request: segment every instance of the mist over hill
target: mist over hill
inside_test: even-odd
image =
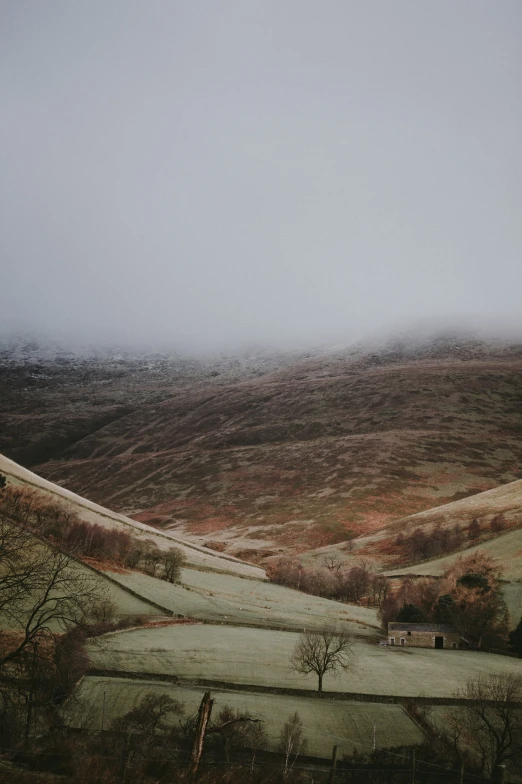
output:
[[[504,337],[486,339],[469,331],[444,330],[426,335],[422,331],[320,350],[283,352],[253,352],[239,356],[188,357],[163,353],[99,351],[87,353],[33,345],[2,346],[0,451],[46,477],[111,508],[256,559],[279,552],[301,551],[373,531],[398,518],[519,479],[522,454],[522,342]]]

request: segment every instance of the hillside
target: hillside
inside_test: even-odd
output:
[[[376,608],[340,603],[269,583],[259,567],[195,546],[113,512],[49,482],[1,456],[0,469],[10,484],[24,485],[71,506],[82,519],[112,528],[122,528],[134,538],[182,546],[188,560],[176,585],[129,568],[111,569],[109,564],[92,565],[99,581],[106,581],[118,618],[140,614],[139,626],[105,634],[87,643],[88,671],[63,709],[65,723],[98,732],[148,694],[166,694],[182,701],[190,712],[196,710],[205,690],[211,689],[219,706],[227,705],[249,710],[254,717],[265,721],[268,735],[262,742],[262,749],[275,751],[283,721],[298,709],[310,744],[309,753],[320,758],[329,756],[331,745],[338,741],[346,753],[362,748],[370,749],[376,737],[380,748],[421,743],[424,734],[407,710],[410,697],[422,694],[425,701],[454,700],[454,692],[467,676],[519,672],[518,660],[487,653],[467,651],[440,651],[381,647],[378,643],[381,635]],[[327,622],[351,633],[353,658],[349,671],[326,674],[325,693],[318,693],[315,675],[298,675],[291,667],[291,654],[301,631],[324,627]]]
[[[121,358],[116,366],[97,358],[94,375],[84,363],[77,372],[71,359],[66,384],[60,375],[59,364],[41,360],[36,378],[20,387],[19,404],[9,397],[4,407],[6,454],[24,454],[38,474],[136,519],[254,561],[283,552],[297,552],[377,531],[393,521],[518,479],[522,453],[522,349],[519,344],[480,339],[469,335],[447,335],[437,338],[394,341],[317,353],[307,358],[285,355],[238,372],[229,365],[180,365],[157,357],[149,369],[145,362]],[[50,460],[41,461],[41,450],[49,443]],[[15,373],[27,373],[29,365],[18,363]]]
[[[264,570],[233,557],[219,554],[200,546],[181,540],[169,532],[160,532],[153,528],[107,509],[40,477],[0,454],[0,473],[6,477],[9,483],[36,489],[51,500],[59,500],[76,511],[81,519],[108,528],[117,528],[129,532],[137,539],[153,541],[161,550],[175,545],[182,551],[188,564],[196,567],[265,579]]]
[[[449,562],[463,552],[468,553],[475,549],[483,549],[501,560],[505,568],[515,570],[512,576],[516,579],[522,578],[522,572],[517,564],[520,554],[516,543],[520,537],[520,530],[510,530],[522,528],[522,479],[464,499],[439,506],[396,520],[376,532],[362,536],[352,542],[309,552],[308,557],[323,557],[334,549],[345,558],[355,558],[366,557],[383,567],[405,554],[393,545],[399,536],[403,538],[410,536],[415,531],[422,531],[429,534],[436,530],[454,530],[456,525],[462,532],[461,541],[455,555],[446,555],[440,562]],[[476,543],[467,537],[468,527],[474,520],[478,522],[480,529]],[[491,531],[491,521],[498,515],[502,516],[502,530]],[[421,568],[430,569],[425,563]]]
[[[181,540],[168,532],[159,532],[152,528],[106,509],[39,477],[0,455],[0,471],[11,484],[17,484],[36,489],[54,500],[59,499],[78,513],[80,519],[106,527],[123,529],[135,539],[152,541],[162,548],[175,546],[182,550],[186,559],[179,583],[173,584],[137,571],[119,568],[115,570],[112,564],[93,564],[100,579],[105,580],[110,597],[116,604],[118,615],[130,615],[135,614],[158,615],[158,609],[165,615],[186,617],[211,622],[241,624],[263,628],[300,629],[304,624],[309,628],[322,626],[327,621],[334,624],[340,621],[346,623],[354,634],[375,639],[380,632],[376,609],[349,605],[345,606],[321,597],[313,596],[267,582],[264,570],[259,567]]]

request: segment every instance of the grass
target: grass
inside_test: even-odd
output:
[[[143,597],[157,602],[175,613],[199,619],[262,626],[273,626],[294,629],[310,628],[340,621],[349,621],[353,633],[375,636],[379,625],[376,610],[352,605],[346,605],[259,580],[245,579],[231,575],[184,568],[182,572],[181,585],[175,585],[135,572],[126,574],[110,573],[111,577],[123,585],[131,588]]]
[[[202,678],[207,680],[257,686],[316,690],[317,677],[297,675],[288,664],[298,635],[294,633],[209,625],[190,625],[124,632],[108,635],[88,648],[92,666],[96,669],[175,676],[183,680]],[[479,652],[457,651],[437,651],[429,649],[391,649],[356,641],[355,646],[355,668],[335,679],[331,674],[325,676],[324,691],[341,691],[374,695],[450,697],[472,676],[496,673],[520,673],[521,665],[518,659]]]
[[[376,743],[381,748],[421,743],[424,735],[400,706],[375,703],[320,701],[312,698],[212,690],[215,716],[225,704],[244,712],[248,710],[252,716],[263,720],[268,736],[267,750],[276,751],[282,723],[297,710],[301,717],[308,742],[307,754],[321,758],[330,758],[332,745],[338,745],[340,756],[356,750],[362,752],[372,750],[374,727]],[[184,703],[187,715],[195,713],[203,695],[204,689],[171,686],[165,683],[90,676],[84,679],[74,701],[70,702],[67,711],[67,721],[73,726],[83,726],[87,716],[90,730],[98,730],[101,726],[103,704],[105,703],[104,727],[108,727],[113,720],[131,709],[148,693],[168,694]]]
[[[121,587],[107,580],[102,576],[98,576],[99,582],[108,599],[115,604],[115,615],[117,619],[128,616],[140,615],[147,616],[159,616],[164,615],[164,612],[150,603],[145,599],[141,599],[132,595]],[[83,568],[79,564],[78,568]]]

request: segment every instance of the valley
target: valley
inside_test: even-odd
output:
[[[509,629],[515,628],[522,614],[522,482],[519,478],[522,421],[520,375],[522,356],[518,346],[494,346],[446,340],[439,345],[372,352],[357,349],[305,357],[279,357],[245,366],[160,363],[147,367],[123,361],[118,372],[104,358],[92,375],[87,365],[70,361],[63,373],[55,356],[48,371],[39,363],[35,393],[28,384],[28,359],[11,363],[1,383],[8,385],[18,376],[21,385],[4,406],[0,471],[9,488],[36,493],[43,504],[60,504],[87,525],[129,536],[136,548],[154,548],[162,554],[174,546],[184,557],[178,578],[170,583],[158,573],[97,557],[75,556],[77,567],[95,580],[112,609],[112,625],[85,641],[85,670],[59,711],[67,727],[97,732],[116,723],[152,695],[184,703],[186,713],[195,713],[206,690],[212,690],[217,710],[247,711],[266,727],[261,751],[277,755],[282,722],[298,710],[308,742],[308,758],[327,761],[335,744],[345,755],[397,748],[429,743],[431,737],[413,702],[444,722],[444,711],[467,704],[461,688],[471,678],[519,678],[519,658],[477,650],[445,651],[385,646],[380,598],[339,601],[273,581],[274,567],[286,559],[290,567],[325,575],[332,582],[339,569],[360,568],[384,580],[392,596],[404,584],[439,580],[465,556],[491,555],[501,571],[500,591],[508,607]],[[318,692],[316,673],[300,674],[292,664],[293,651],[304,633],[320,632],[327,625],[350,633],[352,662],[346,671],[325,673],[324,692]],[[420,531],[447,549],[417,556],[407,543]]]
[[[522,394],[520,386],[522,349],[516,342],[486,341],[466,335],[451,335],[428,341],[392,340],[377,346],[365,345],[301,355],[253,356],[244,360],[192,361],[161,355],[149,360],[128,356],[76,359],[57,356],[36,359],[34,353],[4,355],[0,386],[4,402],[0,434],[0,451],[47,478],[116,511],[186,538],[259,563],[272,556],[303,552],[369,534],[403,517],[518,480],[522,454]]]

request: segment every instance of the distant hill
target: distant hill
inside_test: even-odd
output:
[[[477,535],[484,547],[494,547],[489,539],[496,541],[499,537],[508,535],[509,531],[503,529],[522,528],[522,479],[454,502],[432,508],[394,521],[379,531],[359,538],[353,544],[352,551],[369,553],[383,551],[385,543],[395,540],[400,534],[404,537],[411,536],[412,532],[419,530],[429,533],[439,527],[443,529],[453,529],[457,525],[460,529],[464,540],[462,546],[471,546],[474,542],[466,540],[468,530],[473,521],[477,521],[479,529]],[[492,519],[502,516],[502,529],[492,531],[491,527]]]
[[[248,559],[260,559],[284,552],[299,552],[377,531],[395,520],[517,480],[522,462],[522,344],[499,340],[483,340],[468,334],[444,334],[377,342],[302,356],[284,355],[238,370],[225,362],[180,364],[157,357],[151,362],[122,357],[115,363],[98,357],[95,363],[67,361],[60,370],[60,363],[42,359],[36,373],[26,362],[10,368],[11,380],[17,377],[17,395],[6,398],[3,413],[5,453],[31,465],[39,474],[132,517]]]

